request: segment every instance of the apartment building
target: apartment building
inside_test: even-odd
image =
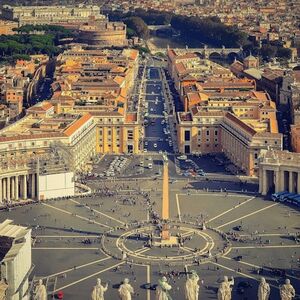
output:
[[[184,105],[184,112],[177,112],[177,134],[179,151],[183,153],[197,153],[202,154],[223,152],[231,161],[248,175],[258,175],[258,160],[261,150],[270,148],[282,150],[282,135],[278,133],[278,128],[276,116],[276,105],[266,92],[256,91],[256,84],[254,80],[245,78],[238,78],[229,70],[201,59],[193,56],[195,68],[187,68],[188,62],[180,62],[183,72],[179,71],[177,57],[174,51],[169,50],[169,68],[177,83],[181,100]],[[250,58],[246,64],[252,64]]]
[[[97,146],[96,147],[97,152],[104,153],[139,153],[141,146],[141,139],[142,127],[139,121],[137,109],[131,107],[131,93],[138,70],[138,52],[135,50],[127,49],[115,51],[99,50],[87,50],[77,46],[76,48],[66,51],[59,56],[55,74],[55,81],[53,85],[54,94],[51,100],[57,113],[62,113],[67,112],[77,114],[89,113],[93,116],[97,124],[96,135]]]
[[[87,113],[82,115],[76,114],[55,114],[53,105],[47,102],[41,102],[29,109],[25,117],[6,127],[0,130],[0,160],[7,160],[20,158],[24,155],[41,155],[46,153],[53,147],[61,147],[68,155],[66,156],[72,165],[74,170],[79,170],[85,167],[86,162],[96,153],[96,124],[93,116]]]
[[[260,128],[260,122],[256,120],[242,120],[233,113],[228,111],[214,110],[202,111],[200,107],[194,107],[187,113],[178,113],[178,122],[177,126],[178,140],[178,146],[179,152],[184,153],[204,154],[211,153],[218,153],[223,152],[231,161],[248,175],[258,175],[258,158],[262,149],[282,149],[282,136],[276,129],[274,133],[268,131],[269,124],[266,124],[265,131]]]

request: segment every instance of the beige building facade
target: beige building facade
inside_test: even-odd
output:
[[[14,6],[4,5],[2,9],[2,18],[4,19],[18,22],[20,26],[28,24],[53,24],[70,22],[71,23],[77,23],[81,22],[88,21],[91,17],[99,19],[105,19],[105,16],[101,15],[99,6],[89,5],[67,6]]]
[[[241,121],[234,113],[218,111],[219,110],[206,112],[199,108],[195,107],[188,113],[178,113],[177,118],[177,132],[178,148],[180,153],[192,153],[196,154],[219,153],[223,152],[236,166],[250,176],[258,176],[258,161],[261,150],[271,149],[282,150],[282,136],[280,133],[258,132],[252,127],[245,122]]]
[[[53,106],[49,103],[45,104],[42,102],[31,108],[28,115],[16,122],[4,128],[0,132],[0,158],[5,164],[9,164],[10,160],[15,159],[21,159],[25,155],[29,155],[33,156],[46,153],[53,148],[59,148],[63,150],[67,160],[71,163],[74,170],[80,170],[85,167],[86,163],[96,152],[96,122],[92,115],[88,114],[79,115],[65,114],[53,114]]]

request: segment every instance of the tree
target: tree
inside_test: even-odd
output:
[[[126,33],[128,38],[133,38],[131,37],[137,36],[136,32],[132,29],[128,27],[127,26]]]
[[[149,35],[149,31],[148,27],[144,21],[141,18],[137,17],[130,17],[125,20],[126,25],[132,30],[135,31],[138,36],[144,39],[148,39]]]
[[[276,56],[279,58],[286,59],[286,60],[291,59],[292,55],[292,50],[288,48],[280,47],[277,48]]]
[[[263,45],[260,51],[261,55],[264,60],[268,60],[274,57],[275,57],[276,53],[276,47],[269,44],[264,44],[266,45]]]

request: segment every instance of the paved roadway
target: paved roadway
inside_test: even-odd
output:
[[[147,67],[147,76],[145,94],[145,100],[148,104],[148,109],[147,113],[149,114],[148,120],[150,125],[145,128],[145,136],[144,149],[147,149],[148,152],[159,152],[159,151],[171,153],[173,152],[173,147],[169,145],[169,140],[171,140],[170,134],[165,134],[164,131],[165,129],[169,133],[169,124],[165,120],[163,112],[167,113],[167,109],[164,109],[164,103],[166,106],[166,101],[165,96],[163,92],[163,86],[161,78],[159,71],[159,68],[153,67]]]

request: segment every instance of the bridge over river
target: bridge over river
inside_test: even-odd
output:
[[[172,48],[177,54],[190,52],[191,53],[196,53],[198,54],[202,57],[207,59],[213,57],[219,58],[236,57],[240,56],[242,53],[242,48],[227,48],[223,46],[222,48],[210,48],[206,46],[205,46],[201,48],[187,48],[189,47],[183,48]],[[151,52],[153,54],[161,53],[166,54],[168,48],[156,48],[152,47]]]

